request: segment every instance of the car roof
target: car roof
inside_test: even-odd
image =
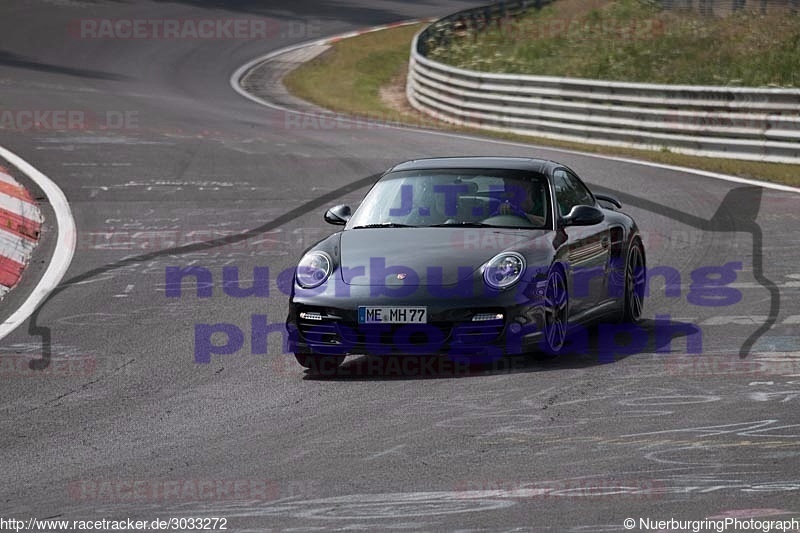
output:
[[[546,171],[562,165],[553,161],[535,158],[513,157],[496,157],[474,156],[472,157],[446,157],[417,159],[404,162],[394,166],[389,171],[421,170],[430,169],[446,169],[469,168],[506,169],[523,170],[545,174]]]

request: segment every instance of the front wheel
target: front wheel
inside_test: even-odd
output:
[[[557,356],[566,341],[568,320],[568,293],[564,276],[560,270],[555,269],[549,274],[545,291],[545,322],[544,327],[545,347],[548,355],[552,357]]]
[[[302,366],[310,370],[312,374],[322,375],[331,374],[335,374],[337,369],[345,359],[345,355],[327,355],[315,354],[295,353],[296,361]]]

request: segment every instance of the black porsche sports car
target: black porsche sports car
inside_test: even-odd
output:
[[[339,365],[347,354],[442,354],[454,357],[487,357],[520,353],[559,354],[571,326],[601,319],[635,322],[641,317],[646,279],[644,246],[633,218],[619,211],[621,203],[609,195],[593,194],[572,170],[554,161],[525,158],[464,157],[412,160],[391,168],[378,179],[355,212],[343,204],[326,211],[325,221],[345,227],[306,250],[296,269],[287,322],[289,344],[299,363],[309,369]]]

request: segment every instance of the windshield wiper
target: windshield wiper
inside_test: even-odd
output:
[[[427,227],[430,227],[483,227],[493,227],[495,228],[499,226],[476,222],[467,222],[466,221],[462,222],[444,223],[438,224],[434,224]]]
[[[469,228],[482,228],[505,229],[544,229],[543,227],[528,225],[504,225],[488,224],[477,222],[458,222],[454,223],[446,223],[431,225],[426,227],[446,227]]]
[[[417,227],[409,225],[390,222],[386,222],[382,223],[377,223],[355,226],[351,229],[358,229],[381,228],[402,228]]]

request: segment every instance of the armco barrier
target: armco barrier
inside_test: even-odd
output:
[[[436,21],[416,35],[412,43],[406,94],[413,107],[440,120],[471,127],[577,142],[672,151],[686,154],[800,164],[800,89],[664,85],[525,75],[487,73],[456,68],[427,58],[425,52],[432,46],[445,46],[454,39],[466,38],[464,34],[494,24],[538,3],[529,1],[505,3],[463,11]]]

